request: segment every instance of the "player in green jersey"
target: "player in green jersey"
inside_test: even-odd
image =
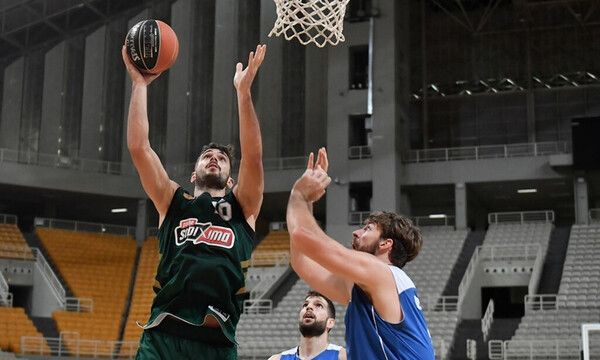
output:
[[[237,345],[235,341],[235,329],[241,313],[245,289],[245,277],[255,239],[254,227],[263,200],[264,176],[262,161],[262,143],[259,125],[251,95],[251,86],[265,55],[266,45],[260,45],[249,55],[248,66],[244,69],[242,62],[237,64],[233,82],[237,92],[239,119],[241,158],[237,185],[231,177],[233,155],[231,146],[211,143],[203,148],[190,179],[195,188],[192,196],[169,178],[159,158],[150,145],[147,109],[147,87],[158,75],[142,74],[129,60],[123,47],[123,59],[133,83],[128,117],[127,144],[144,189],[159,213],[159,246],[160,258],[154,288],[156,295],[152,305],[151,316],[144,329],[136,359],[237,359]]]

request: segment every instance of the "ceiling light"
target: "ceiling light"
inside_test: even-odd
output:
[[[538,190],[534,188],[530,188],[528,189],[518,189],[517,192],[521,194],[530,193],[536,193],[537,191]]]
[[[430,213],[429,218],[433,219],[446,218],[446,214],[431,214]]]
[[[115,209],[111,209],[111,213],[124,213],[128,211],[127,208],[113,208]]]

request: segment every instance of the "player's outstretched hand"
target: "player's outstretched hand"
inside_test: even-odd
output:
[[[255,52],[250,52],[249,56],[248,65],[244,70],[241,62],[237,62],[236,68],[236,72],[233,81],[234,85],[238,91],[249,91],[250,89],[256,74],[264,59],[266,51],[266,45],[258,45]]]
[[[296,182],[292,190],[301,194],[306,201],[311,203],[317,201],[325,194],[327,186],[331,183],[331,178],[327,175],[328,163],[327,154],[325,148],[321,148],[318,153],[316,162],[314,162],[314,153],[310,153],[306,171],[303,174]]]

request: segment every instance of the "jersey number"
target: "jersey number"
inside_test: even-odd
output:
[[[225,221],[229,221],[232,217],[232,213],[231,204],[227,202],[220,202],[222,203],[218,203],[216,207],[216,211],[221,218]]]

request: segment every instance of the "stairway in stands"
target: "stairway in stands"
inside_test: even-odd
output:
[[[458,288],[474,252],[477,246],[482,245],[486,232],[482,230],[477,231],[471,231],[466,238],[459,256],[453,268],[450,276],[442,294],[444,295],[458,295]]]
[[[44,337],[49,338],[59,338],[59,332],[56,326],[54,319],[50,317],[34,317],[30,316],[30,318],[33,322],[37,329],[42,333]]]
[[[467,359],[466,346],[467,339],[471,339],[477,341],[477,360],[485,360],[489,359],[488,343],[483,341],[483,337],[481,329],[481,320],[465,320],[460,322],[457,328],[451,353],[452,354],[450,360],[463,360]],[[509,340],[514,334],[522,318],[496,318],[493,323],[487,340]]]
[[[483,336],[481,330],[481,320],[462,319],[459,323],[456,329],[454,340],[451,349],[451,353],[450,360],[463,360],[468,359],[467,355],[466,342],[468,338],[476,341],[478,345],[477,350],[477,359],[483,359],[487,359],[487,350],[483,351],[486,345],[483,342]],[[485,352],[485,358],[483,356],[482,352]]]
[[[39,249],[57,277],[61,284],[65,290],[67,297],[75,297],[72,291],[58,270],[52,259],[39,239],[35,233],[22,233],[26,241],[31,248],[35,248]]]
[[[542,274],[538,288],[538,294],[557,294],[562,276],[563,266],[567,250],[571,227],[556,227],[551,233]]]
[[[495,340],[510,340],[515,333],[521,321],[521,318],[495,318],[490,329],[488,340],[492,339]]]

